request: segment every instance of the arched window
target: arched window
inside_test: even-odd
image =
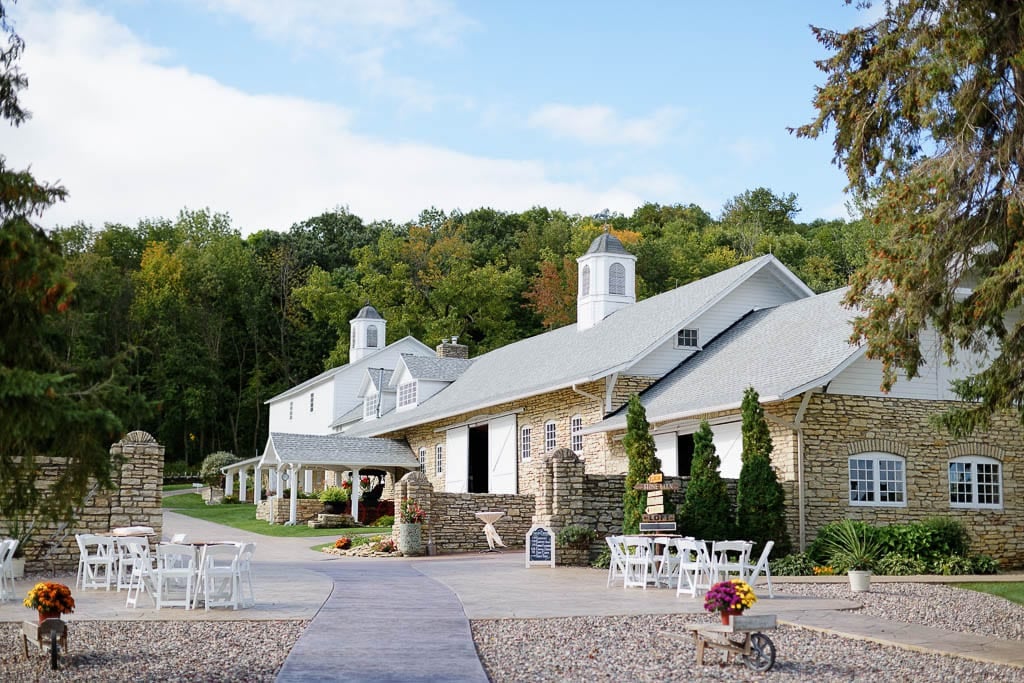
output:
[[[580,275],[580,288],[581,296],[585,296],[589,295],[590,285],[590,270],[589,265],[584,265]]]
[[[949,461],[949,496],[950,506],[956,508],[1002,508],[1001,485],[1001,463],[991,458],[979,456],[962,456]]]
[[[609,293],[613,295],[625,295],[625,269],[623,265],[619,263],[614,263],[610,266],[609,273]]]
[[[378,333],[376,325],[371,325],[367,327],[366,336],[366,343],[367,347],[372,348],[376,348],[378,344],[377,341],[378,337]]]
[[[849,504],[856,506],[906,506],[906,483],[904,458],[890,453],[868,452],[851,456],[848,461],[849,469]]]

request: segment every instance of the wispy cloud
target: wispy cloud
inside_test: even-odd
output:
[[[18,27],[30,47],[22,63],[31,80],[23,99],[35,117],[19,129],[0,128],[0,146],[12,168],[30,165],[40,179],[62,182],[70,192],[69,200],[44,214],[45,224],[67,224],[80,219],[97,226],[109,221],[133,224],[142,217],[176,215],[184,206],[228,212],[241,230],[281,229],[339,204],[366,219],[409,220],[427,206],[468,209],[486,206],[517,212],[539,204],[587,214],[606,208],[629,213],[641,200],[634,190],[613,181],[557,181],[544,163],[529,159],[492,159],[421,143],[400,144],[359,135],[350,128],[352,113],[347,109],[299,98],[249,94],[187,69],[158,63],[159,53],[110,17],[74,4],[46,14],[27,4]]]
[[[674,134],[684,117],[684,110],[674,107],[659,108],[646,117],[624,118],[609,107],[600,105],[582,106],[573,106],[561,104],[547,104],[529,115],[527,122],[530,127],[545,130],[557,138],[571,139],[591,145],[635,145],[650,146],[662,144]]]

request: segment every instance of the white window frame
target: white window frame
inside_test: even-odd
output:
[[[992,458],[972,455],[950,459],[948,463],[949,503],[951,508],[958,509],[1002,509],[1004,496],[1003,491],[1003,470],[1001,462]],[[978,489],[986,486],[994,486],[998,502],[992,503],[988,502],[984,503],[978,502],[979,494],[986,495],[991,495],[992,491],[982,492]],[[954,501],[954,489],[955,485],[965,485],[969,488],[963,493],[970,499],[966,502]],[[995,467],[995,482],[980,482],[981,474],[979,469]],[[954,468],[961,470],[955,482]]]
[[[290,401],[289,403],[289,407],[288,416],[289,421],[293,421],[294,409],[294,401]]]
[[[309,405],[310,403],[309,412],[312,413],[314,412],[314,406],[315,392],[311,392],[309,398],[310,398]]]
[[[904,458],[895,454],[879,452],[866,452],[850,456],[848,460],[847,501],[850,506],[887,507],[907,507],[906,463]],[[892,497],[898,494],[899,500],[882,500],[883,497]],[[898,479],[892,478],[898,474]]]
[[[590,266],[585,264],[581,270],[580,291],[582,296],[589,296],[590,292]]]
[[[578,455],[582,454],[584,441],[582,432],[583,424],[582,416],[578,414],[572,416],[570,420],[570,432],[571,436],[570,443],[571,450]]]
[[[520,431],[520,455],[522,461],[531,460],[531,452],[532,428],[529,426],[523,426]]]
[[[553,451],[557,446],[557,425],[555,421],[547,421],[544,426],[544,438],[545,452]]]
[[[411,381],[400,384],[398,388],[398,406],[403,407],[416,404],[417,400],[417,383],[416,379]]]
[[[609,265],[609,289],[608,291],[610,295],[626,295],[626,270],[624,265],[616,262]]]
[[[378,331],[376,325],[369,325],[366,329],[366,346],[369,348],[377,348],[378,344]]]
[[[443,463],[443,458],[444,448],[442,444],[436,444],[435,449],[435,474],[442,474],[444,470]]]
[[[675,344],[676,348],[699,348],[699,328],[682,328],[677,332]]]
[[[363,415],[364,419],[375,419],[377,416],[377,412],[379,408],[380,397],[380,393],[368,394],[364,399],[364,406]]]
[[[427,451],[425,447],[421,447],[418,452],[419,468],[419,472],[425,472],[426,467],[426,457]]]

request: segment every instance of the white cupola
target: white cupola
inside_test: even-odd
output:
[[[585,254],[577,259],[579,276],[577,304],[577,330],[582,331],[592,327],[615,311],[636,301],[635,267],[636,257],[628,252],[618,238],[610,234],[606,226],[606,231],[594,240]]]
[[[386,344],[385,332],[386,328],[386,322],[375,308],[367,303],[350,322],[350,344],[349,363],[353,363],[383,348]]]

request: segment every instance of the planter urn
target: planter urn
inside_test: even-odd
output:
[[[872,572],[868,570],[849,570],[848,575],[852,592],[870,592],[870,581]]]
[[[398,523],[398,549],[401,554],[405,556],[415,556],[423,554],[422,533],[422,529],[420,523]]]

